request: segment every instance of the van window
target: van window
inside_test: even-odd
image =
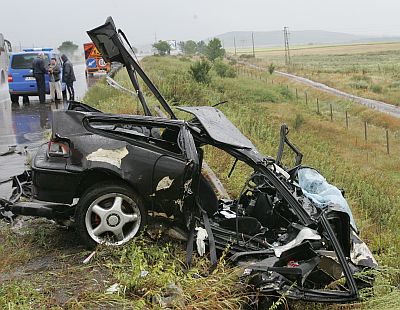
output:
[[[12,59],[11,68],[14,69],[31,69],[33,60],[38,56],[38,53],[25,53],[27,54],[23,54],[13,55]],[[45,54],[45,60],[44,58],[45,66],[48,66],[50,61],[49,56],[48,54]]]

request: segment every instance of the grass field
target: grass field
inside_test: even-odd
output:
[[[266,66],[270,63],[276,64],[278,69],[306,77],[344,91],[368,98],[380,100],[396,105],[400,104],[400,42],[393,42],[389,43],[377,43],[346,45],[322,46],[312,46],[292,47],[291,54],[292,65],[285,67],[284,52],[282,49],[264,49],[256,50],[256,57],[255,61]],[[251,50],[239,50],[239,54],[242,53],[250,54]]]
[[[366,241],[381,265],[371,299],[371,291],[362,291],[362,301],[352,305],[335,306],[290,302],[292,309],[400,309],[400,273],[399,269],[400,229],[398,224],[400,200],[399,154],[400,150],[400,121],[349,102],[273,75],[240,75],[235,78],[220,78],[213,73],[210,85],[194,83],[188,72],[191,61],[185,58],[169,57],[151,57],[143,60],[143,66],[167,100],[173,105],[211,105],[228,99],[228,103],[218,106],[234,124],[265,154],[275,156],[278,147],[279,127],[283,121],[291,128],[290,138],[304,153],[304,163],[320,170],[328,180],[346,191],[346,196],[355,216],[362,238]],[[0,236],[3,241],[0,247],[0,309],[79,309],[94,308],[161,309],[160,299],[173,284],[181,289],[173,309],[238,309],[240,302],[246,299],[245,287],[236,284],[238,280],[237,270],[222,260],[216,272],[207,277],[203,276],[210,263],[205,259],[195,259],[194,268],[188,273],[183,273],[184,243],[167,241],[160,227],[152,227],[150,231],[155,232],[118,249],[99,248],[90,264],[81,263],[90,253],[81,248],[74,231],[61,229],[45,220],[32,220],[31,224],[18,233],[4,223],[0,225]],[[105,112],[122,113],[142,113],[137,99],[110,88],[103,80],[91,88],[83,100]],[[231,178],[226,177],[233,161],[226,153],[207,147],[205,151],[206,160],[224,183],[232,196],[238,195],[243,180],[250,171],[240,162]],[[384,127],[389,129],[392,155],[387,155],[383,137]],[[122,70],[115,78],[125,86],[131,88],[126,72]],[[119,294],[105,294],[107,288],[116,283],[120,285]],[[365,118],[369,121],[368,141],[363,140],[363,125]],[[350,116],[350,128],[346,129],[343,115],[346,110]],[[318,96],[322,109],[317,113],[314,103]],[[334,105],[333,122],[330,118],[328,104]],[[154,106],[155,102],[144,87],[146,96]],[[306,106],[304,96],[307,91],[309,101]],[[283,158],[288,164],[292,156]],[[149,272],[147,276],[142,276],[144,271]],[[294,95],[298,89],[299,99]],[[176,111],[182,117],[188,117]]]
[[[291,46],[290,50],[293,57],[304,55],[311,55],[315,54],[319,55],[328,54],[326,55],[339,54],[346,55],[363,53],[374,52],[378,52],[395,51],[400,49],[400,42],[386,42],[382,43],[370,43],[348,44],[326,45],[299,45]],[[272,56],[281,56],[279,61],[276,62],[279,63],[284,64],[284,55],[285,55],[283,47],[273,47],[269,48],[255,48],[256,57],[262,58]],[[252,54],[252,48],[237,48],[237,55],[246,54]],[[234,54],[234,49],[228,49],[229,54]]]
[[[390,129],[390,135],[395,140],[399,128],[399,121],[383,114],[371,111],[358,105],[312,89],[276,76],[241,75],[232,79],[213,76],[210,85],[197,84],[189,78],[188,70],[190,63],[187,59],[154,57],[143,60],[145,69],[168,100],[174,104],[211,105],[220,101],[229,100],[219,108],[252,140],[262,153],[273,155],[277,152],[279,125],[285,121],[292,129],[290,136],[305,154],[305,164],[315,166],[332,182],[346,190],[346,196],[355,214],[362,236],[368,243],[382,265],[392,269],[391,274],[380,277],[375,288],[377,294],[376,298],[358,306],[373,309],[386,308],[391,302],[393,296],[400,296],[397,289],[392,290],[400,281],[397,267],[400,261],[397,255],[400,245],[398,218],[400,210],[394,206],[400,206],[400,178],[397,172],[400,167],[399,158],[395,155],[387,155],[382,139],[384,132],[382,125]],[[206,159],[225,184],[231,195],[237,195],[243,179],[248,172],[244,165],[239,165],[231,179],[226,178],[232,159],[222,152],[209,148],[206,152]],[[100,107],[112,112],[130,109],[137,104],[116,108],[113,102],[121,102],[119,94],[107,104],[100,103]],[[368,142],[363,142],[363,122],[367,118],[371,124]],[[329,102],[335,106],[334,121],[331,121],[326,108],[321,108]],[[309,104],[305,105],[303,96],[297,101],[294,92],[295,87],[302,94],[307,91],[309,100]],[[346,129],[343,116],[346,109],[351,116],[351,130]],[[310,104],[316,97],[320,98],[321,112],[316,114],[315,105]],[[98,93],[94,91],[86,96],[87,103],[97,99]],[[396,139],[393,143],[392,154],[399,154],[400,145]],[[117,78],[127,84],[127,75],[121,71]],[[312,305],[311,310],[323,306]],[[274,84],[265,81],[273,79]]]

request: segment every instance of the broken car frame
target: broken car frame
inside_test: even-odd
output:
[[[288,298],[327,302],[346,302],[358,299],[359,295],[354,274],[366,268],[373,268],[377,265],[366,245],[357,237],[357,230],[351,212],[340,190],[328,183],[315,169],[301,166],[302,154],[289,140],[287,126],[282,124],[279,150],[276,158],[261,155],[255,146],[216,107],[177,107],[194,116],[190,121],[179,120],[158,90],[125,47],[123,41],[130,46],[122,31],[117,31],[112,19],[108,18],[105,24],[87,32],[106,62],[119,62],[125,66],[144,111],[145,116],[106,114],[82,103],[70,102],[68,111],[54,111],[51,141],[39,150],[32,162],[33,195],[39,202],[3,203],[3,208],[16,214],[40,216],[61,220],[72,218],[83,241],[89,248],[101,243],[117,245],[126,243],[144,229],[149,211],[163,212],[185,225],[189,233],[187,245],[187,262],[189,266],[195,242],[201,255],[207,241],[212,265],[217,263],[217,250],[229,249],[231,261],[246,268],[246,279],[257,291],[267,294],[284,294]],[[233,200],[219,200],[209,183],[201,174],[205,144],[217,147],[252,168],[254,172],[245,183],[239,196]],[[139,86],[137,74],[155,96],[170,118],[154,117]],[[285,146],[295,153],[295,166],[289,170],[282,164],[282,157]],[[340,279],[346,280],[333,289],[329,287]]]

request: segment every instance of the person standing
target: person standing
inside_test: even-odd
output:
[[[45,79],[45,75],[49,71],[45,68],[44,57],[45,57],[43,53],[39,53],[37,57],[37,58],[34,59],[32,64],[33,74],[36,80],[38,94],[40,103],[45,103],[45,96],[46,90]]]
[[[63,64],[62,81],[65,83],[69,94],[69,100],[74,100],[75,93],[74,92],[73,84],[76,80],[72,63],[70,62],[65,54],[64,53],[61,57]]]
[[[59,65],[57,62],[56,58],[52,57],[54,58],[51,58],[51,62],[49,68],[49,72],[50,90],[50,94],[52,102],[56,102],[55,101],[57,97],[57,101],[62,99],[62,95],[60,78],[60,74],[61,70]]]

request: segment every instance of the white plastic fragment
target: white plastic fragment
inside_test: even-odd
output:
[[[140,275],[140,277],[146,277],[149,273],[149,272],[145,270],[141,270]]]
[[[235,212],[228,210],[223,210],[219,212],[221,213],[220,214],[224,216],[227,219],[236,218],[236,216]]]
[[[247,268],[246,267],[243,271],[242,277],[243,276],[249,276],[251,274],[252,270],[253,269]]]
[[[121,167],[121,162],[124,157],[129,153],[126,147],[124,147],[120,149],[110,150],[103,149],[101,148],[94,152],[93,152],[86,157],[87,160],[92,161],[105,162],[109,164],[113,165],[120,169]]]
[[[106,290],[105,294],[111,294],[118,293],[120,289],[120,284],[118,283],[116,283],[112,285],[108,288]]]
[[[194,228],[197,232],[197,236],[196,240],[197,250],[199,255],[202,256],[205,254],[205,244],[204,240],[209,237],[208,236],[207,232],[204,228],[198,227]]]
[[[291,178],[290,177],[290,175],[283,169],[279,166],[275,164],[273,164],[273,165],[275,169],[275,171],[276,171],[282,175],[287,179]]]
[[[317,231],[314,230],[307,227],[301,229],[296,238],[291,241],[288,243],[282,246],[277,246],[273,248],[276,257],[280,257],[283,252],[290,249],[295,247],[300,244],[305,240],[320,240],[321,238]]]
[[[156,188],[156,191],[167,189],[172,185],[173,179],[170,179],[169,176],[165,176],[167,177],[162,178],[159,182]]]
[[[352,248],[350,255],[351,261],[356,265],[368,267],[373,268],[377,268],[378,264],[373,255],[368,247],[359,237],[355,232],[351,230]]]
[[[96,252],[94,250],[90,255],[85,258],[82,263],[85,264],[89,263],[94,256]]]

